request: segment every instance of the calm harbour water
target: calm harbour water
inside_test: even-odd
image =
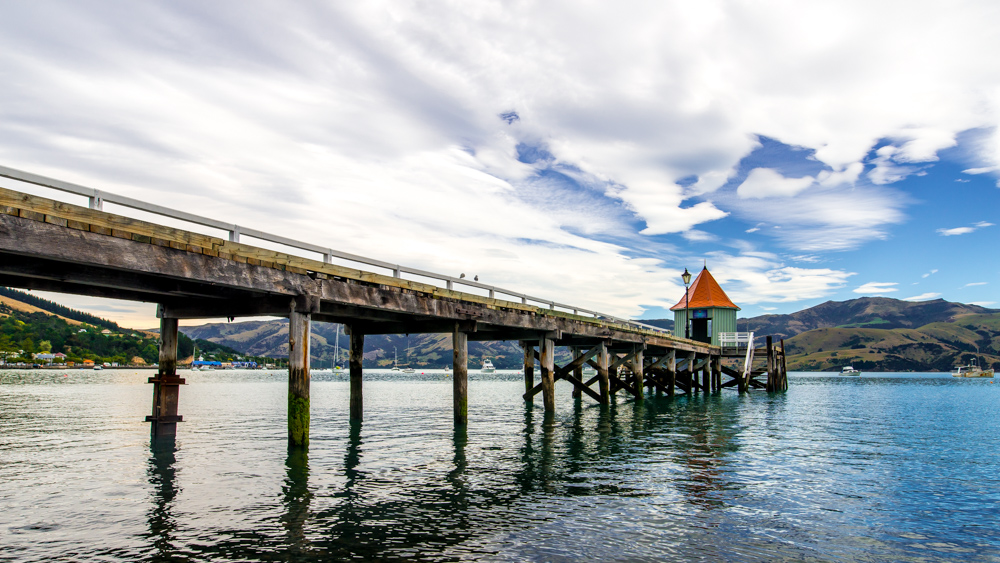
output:
[[[150,371],[0,371],[0,561],[337,561],[341,560],[654,561],[1000,561],[1000,385],[987,380],[957,380],[945,374],[877,374],[856,378],[793,373],[787,394],[718,395],[624,401],[606,408],[571,399],[569,384],[557,384],[557,415],[546,420],[539,396],[533,409],[520,400],[523,384],[518,375],[471,376],[468,429],[455,431],[451,419],[451,381],[438,373],[405,377],[366,372],[364,424],[352,426],[347,421],[348,387],[344,377],[313,373],[311,443],[307,454],[286,448],[286,384],[283,372],[185,372],[189,384],[181,388],[179,436],[172,447],[151,449],[145,417],[151,405]]]

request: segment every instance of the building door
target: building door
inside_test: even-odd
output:
[[[694,318],[692,321],[692,339],[701,342],[710,343],[712,338],[711,331],[711,319],[701,318]]]

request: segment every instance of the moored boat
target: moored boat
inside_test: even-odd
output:
[[[490,359],[484,359],[481,369],[481,373],[495,373],[495,368]]]
[[[994,370],[990,369],[984,370],[979,366],[976,358],[972,358],[968,366],[960,366],[953,369],[951,373],[952,377],[963,377],[972,378],[977,377],[990,378],[994,378]]]
[[[851,365],[843,367],[839,375],[846,376],[861,376],[861,371],[856,369]]]

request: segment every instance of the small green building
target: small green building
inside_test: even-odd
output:
[[[731,301],[705,266],[680,301],[670,309],[675,312],[675,335],[719,346],[719,332],[737,332],[737,312],[741,309]]]

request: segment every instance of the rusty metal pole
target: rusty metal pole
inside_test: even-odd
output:
[[[152,414],[146,417],[146,421],[151,423],[151,440],[175,438],[177,423],[183,421],[182,417],[177,414],[179,398],[179,386],[185,384],[185,380],[177,376],[176,371],[177,362],[178,318],[160,318],[160,344],[158,370],[157,376],[147,379],[154,385],[153,392]]]

